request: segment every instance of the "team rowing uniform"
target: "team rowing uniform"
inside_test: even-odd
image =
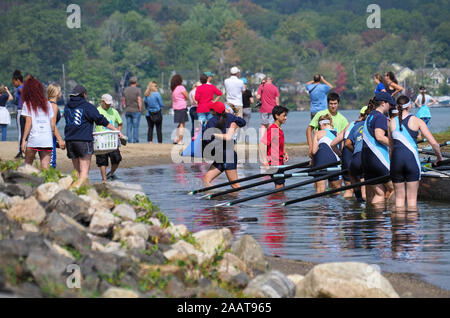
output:
[[[390,169],[392,179],[394,183],[413,182],[421,180],[421,167],[417,145],[417,141],[418,131],[409,130],[408,123],[412,116],[411,114],[402,121],[402,130],[400,130],[399,118],[395,118],[396,124],[396,128],[391,137],[394,139],[394,146],[392,152],[392,159]]]
[[[375,137],[375,129],[379,128],[385,131],[386,137],[388,133],[388,120],[386,116],[377,110],[373,110],[369,115],[364,123],[363,134],[362,161],[363,165],[364,177],[367,180],[379,177],[390,175],[390,170],[389,147],[378,142]]]
[[[318,167],[340,161],[340,159],[335,153],[332,149],[330,145],[332,141],[336,138],[337,132],[334,130],[325,129],[326,133],[324,137],[319,140],[319,145],[317,153],[314,156],[314,167]],[[340,176],[336,176],[327,180],[331,181],[336,181],[340,179]]]
[[[352,156],[351,162],[349,167],[351,176],[361,177],[363,173],[361,156],[362,152],[363,142],[363,137],[364,121],[356,122],[349,134],[348,139],[352,141],[354,149]]]
[[[346,147],[344,146],[342,152],[342,169],[349,169],[351,164],[352,158],[353,153]],[[352,122],[351,122],[346,131],[344,135],[344,140],[343,138],[344,145],[346,141],[349,137],[350,133],[354,126],[356,122],[354,121]],[[343,179],[346,181],[350,181],[350,177],[348,172],[343,174]]]

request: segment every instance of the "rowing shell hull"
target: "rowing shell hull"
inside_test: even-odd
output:
[[[419,192],[418,194],[420,200],[424,200],[445,201],[450,202],[450,195],[449,191],[450,187],[450,177],[445,176],[435,173],[431,173],[427,172],[427,173],[422,174],[422,179],[420,182]]]

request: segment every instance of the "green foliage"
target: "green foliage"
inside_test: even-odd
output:
[[[48,168],[50,169],[44,170],[43,170],[39,176],[44,178],[45,179],[45,183],[50,182],[56,182],[56,183],[63,177],[62,172],[52,167]]]
[[[151,271],[144,277],[139,279],[139,287],[140,291],[145,293],[146,292],[155,288],[160,289],[158,290],[163,290],[167,287],[168,283],[172,278],[170,275],[167,277],[163,277],[161,274],[160,269]]]
[[[0,171],[3,172],[7,170],[17,170],[19,166],[23,163],[23,160],[19,159],[17,160],[13,160],[1,161],[0,164]]]
[[[67,245],[62,247],[69,252],[75,259],[78,262],[83,256],[77,249],[71,246]]]
[[[74,188],[74,192],[78,195],[86,195],[88,194],[88,190],[92,187],[89,186],[83,185],[79,187],[75,189]]]

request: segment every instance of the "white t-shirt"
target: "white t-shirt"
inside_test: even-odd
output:
[[[425,95],[425,101],[423,104],[422,101],[423,98],[422,94],[418,94],[420,95],[417,95],[416,101],[419,105],[423,106],[421,105],[428,105],[431,101],[432,97],[430,95],[426,94]]]
[[[51,128],[51,118],[53,118],[54,114],[52,106],[50,102],[48,102],[48,114],[45,114],[40,108],[36,114],[32,109],[29,109],[27,104],[24,101],[22,111],[22,116],[32,117],[32,127],[28,139],[27,147],[38,148],[53,148],[53,136]]]
[[[231,77],[225,80],[224,83],[226,91],[226,101],[236,106],[243,106],[242,94],[245,90],[244,82],[241,80],[236,76],[231,76]]]

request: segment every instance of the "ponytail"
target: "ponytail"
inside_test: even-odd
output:
[[[399,130],[402,131],[402,126],[403,114],[404,108],[402,107],[410,102],[410,100],[408,96],[402,95],[397,100],[397,106],[399,113]]]
[[[216,126],[216,128],[220,129],[222,132],[223,130],[226,126],[227,113],[226,112],[222,112],[224,113],[219,114],[219,120]]]

